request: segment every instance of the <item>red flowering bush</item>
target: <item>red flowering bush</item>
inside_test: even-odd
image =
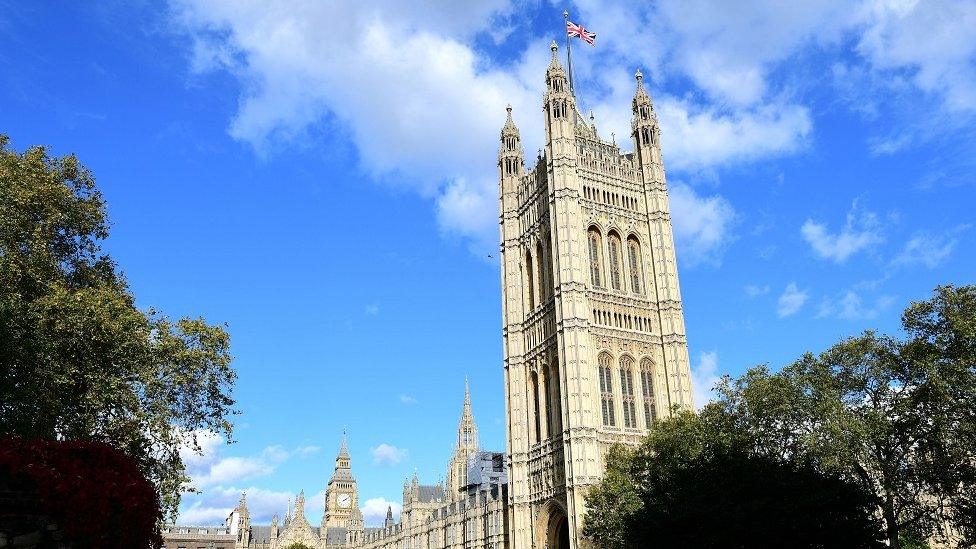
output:
[[[162,516],[157,494],[153,486],[141,472],[134,460],[107,444],[87,441],[26,441],[18,439],[0,440],[0,488],[22,490],[36,494],[39,511],[51,517],[62,530],[65,541],[77,549],[92,548],[147,549],[161,547],[162,541],[158,526]]]

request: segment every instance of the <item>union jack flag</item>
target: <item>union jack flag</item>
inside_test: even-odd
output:
[[[567,32],[569,37],[578,37],[591,45],[595,45],[596,34],[587,30],[582,25],[577,25],[567,20]]]

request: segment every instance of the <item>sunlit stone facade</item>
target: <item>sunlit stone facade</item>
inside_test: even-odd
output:
[[[509,464],[510,545],[515,549],[544,548],[574,548],[588,545],[581,534],[586,492],[603,475],[605,451],[614,443],[636,444],[656,417],[692,407],[690,371],[657,116],[638,72],[632,107],[632,152],[622,152],[616,142],[599,137],[593,117],[586,119],[580,114],[554,42],[543,101],[545,141],[533,167],[527,170],[519,132],[510,113],[502,130],[499,157],[504,360]]]

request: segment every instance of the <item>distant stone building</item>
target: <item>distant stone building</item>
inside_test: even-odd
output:
[[[579,111],[571,84],[553,41],[542,103],[545,128],[543,147],[529,169],[511,107],[499,137],[497,164],[499,179],[504,364],[507,454],[480,451],[467,389],[455,450],[443,485],[420,485],[416,476],[403,486],[403,509],[399,524],[389,514],[383,528],[365,528],[358,506],[358,494],[344,440],[326,494],[326,508],[320,527],[311,527],[304,515],[304,495],[298,495],[295,511],[267,526],[250,526],[244,499],[225,526],[239,548],[280,549],[297,540],[317,548],[350,547],[397,549],[575,549],[590,545],[582,535],[586,492],[603,477],[606,451],[613,443],[636,444],[656,419],[693,406],[688,352],[658,118],[639,71],[631,106],[630,152],[622,151],[615,138],[600,137],[593,115],[586,119]]]
[[[466,385],[454,452],[443,484],[421,485],[416,475],[403,485],[403,504],[399,522],[394,522],[391,508],[382,527],[365,527],[359,504],[357,483],[351,471],[351,460],[344,435],[336,460],[335,469],[325,491],[325,509],[319,526],[312,526],[306,518],[304,492],[298,493],[293,509],[286,510],[282,520],[275,514],[270,525],[251,525],[245,494],[241,496],[239,504],[220,527],[176,525],[164,529],[165,549],[283,549],[294,543],[301,543],[317,549],[348,548],[379,549],[436,548],[451,549],[502,549],[507,547],[507,474],[505,453],[480,451],[477,428],[471,408],[470,391]]]

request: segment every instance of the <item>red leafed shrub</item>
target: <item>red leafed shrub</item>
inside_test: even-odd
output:
[[[0,488],[32,492],[36,495],[39,511],[51,517],[62,530],[65,540],[74,548],[106,548],[147,549],[161,547],[162,541],[158,527],[162,514],[154,487],[144,476],[132,458],[104,443],[85,441],[25,441],[18,439],[0,440]]]

